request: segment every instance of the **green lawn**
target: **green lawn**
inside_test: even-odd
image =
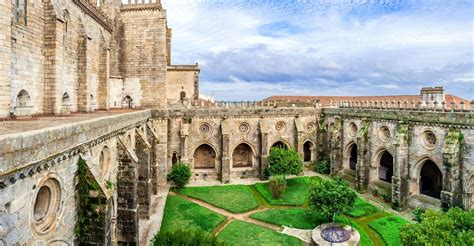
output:
[[[203,230],[207,232],[212,232],[212,230],[225,220],[225,217],[209,210],[194,203],[188,201],[182,198],[170,194],[168,196],[164,212],[163,223],[162,221],[161,231],[165,231],[170,230],[191,228]]]
[[[269,229],[245,222],[241,221],[233,221],[218,235],[218,239],[219,239],[231,245],[298,245],[302,245],[301,241],[294,237],[279,233]]]
[[[240,213],[249,211],[255,209],[259,207],[259,203],[255,197],[249,186],[239,185],[232,185],[228,186],[199,187],[182,188],[176,191],[180,193],[203,201],[226,210],[233,213]]]
[[[313,229],[320,223],[320,219],[313,215],[309,213],[309,209],[299,208],[291,208],[287,209],[271,209],[256,213],[251,215],[250,217],[259,220],[274,224],[293,228],[304,229]]]
[[[379,211],[379,209],[373,205],[364,200],[360,198],[357,198],[355,203],[354,205],[354,209],[349,212],[345,213],[348,215],[354,218],[358,218],[363,217],[370,215]]]
[[[395,216],[386,217],[382,218],[369,222],[369,226],[378,233],[379,233],[387,245],[390,246],[402,245],[402,243],[400,235],[400,231],[403,225],[409,222],[399,217]]]
[[[316,177],[299,177],[287,180],[288,186],[284,193],[281,195],[280,199],[273,199],[272,195],[267,183],[261,183],[255,184],[255,188],[265,199],[270,205],[280,205],[301,206],[305,204],[308,198],[311,188],[322,178]]]

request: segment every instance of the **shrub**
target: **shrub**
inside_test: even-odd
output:
[[[296,175],[300,174],[303,170],[303,165],[299,154],[295,150],[291,150],[279,148],[272,148],[269,155],[268,160],[269,165],[268,172],[270,176],[283,175],[283,176],[290,175]]]
[[[222,242],[221,242],[215,237],[201,230],[193,229],[180,229],[172,231],[161,232],[155,235],[151,242],[151,246],[187,246],[204,245],[217,246],[226,245]]]
[[[452,208],[446,212],[441,211],[427,210],[422,214],[422,218],[420,223],[407,224],[403,226],[400,233],[403,243],[409,245],[474,245],[474,210],[464,211],[459,208]]]
[[[270,177],[269,186],[272,193],[273,198],[277,199],[280,198],[281,194],[286,190],[287,186],[287,182],[284,176],[280,175],[276,176],[274,176]]]
[[[422,216],[424,212],[421,208],[417,207],[413,210],[414,219],[413,220],[417,222],[421,222],[422,220]]]
[[[171,173],[167,176],[168,181],[173,181],[178,188],[182,188],[183,187],[188,183],[191,176],[191,172],[189,167],[187,164],[179,163],[177,165],[173,166]]]
[[[391,193],[384,193],[380,196],[384,199],[385,202],[390,202],[392,199]]]
[[[316,163],[314,167],[314,171],[315,171],[322,174],[329,174],[330,172],[330,161],[328,159],[324,159]]]
[[[356,192],[349,187],[343,180],[339,179],[333,180],[326,180],[322,181],[318,184],[315,187],[311,192],[309,198],[309,203],[310,207],[314,212],[319,213],[325,218],[325,221],[330,221],[332,217],[341,213],[347,211],[353,207],[357,197]]]

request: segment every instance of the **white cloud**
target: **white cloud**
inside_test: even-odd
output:
[[[267,1],[238,0],[234,1],[200,0],[162,0],[168,11],[169,26],[173,29],[173,63],[200,63],[202,68],[201,89],[206,92],[216,91],[216,98],[251,98],[260,99],[264,96],[275,94],[322,94],[339,95],[344,93],[350,95],[373,94],[417,94],[420,86],[444,85],[449,92],[471,99],[474,94],[473,73],[473,32],[472,2],[417,1],[383,1],[383,6],[371,5],[367,2],[354,5],[347,1]],[[262,27],[281,22],[288,23],[287,27],[298,29],[292,34],[291,29],[271,35],[260,32]],[[295,2],[300,5],[290,5]]]

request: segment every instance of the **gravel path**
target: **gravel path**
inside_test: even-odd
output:
[[[150,210],[150,219],[146,220],[140,220],[139,223],[140,241],[140,245],[149,245],[149,243],[155,234],[160,231],[160,229],[164,213],[165,206],[167,197],[169,193],[170,186],[159,186],[157,195],[152,196]]]

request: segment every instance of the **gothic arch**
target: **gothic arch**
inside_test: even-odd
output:
[[[133,100],[131,96],[128,95],[126,96],[122,99],[122,108],[129,108],[129,109],[133,108]]]
[[[428,196],[433,198],[440,199],[440,196],[444,179],[444,170],[434,161],[428,157],[423,157],[418,161],[413,170],[412,175],[414,179],[412,183],[413,187],[412,191],[416,191],[416,194],[420,194]]]
[[[112,160],[111,159],[111,151],[107,145],[103,146],[103,147],[100,152],[99,159],[99,166],[103,174],[107,173],[107,172],[110,168]]]
[[[30,94],[27,90],[23,89],[17,94],[15,104],[17,108],[24,108],[30,106],[31,102],[31,98]]]
[[[193,150],[193,163],[194,169],[214,169],[217,167],[216,162],[217,164],[218,157],[216,149],[211,144],[207,143],[203,143]]]
[[[303,145],[303,161],[305,162],[309,162],[313,161],[314,157],[313,155],[313,151],[315,144],[310,140],[306,140]]]
[[[376,165],[378,172],[378,180],[384,181],[390,183],[392,183],[392,178],[394,171],[394,158],[392,154],[387,150],[385,149],[381,149],[378,153],[376,160],[377,160]]]
[[[255,160],[255,152],[252,146],[247,143],[240,143],[233,149],[232,154],[232,167],[236,168],[245,167],[252,167],[254,164]]]
[[[270,146],[270,151],[273,148],[280,148],[291,149],[291,145],[286,141],[282,139],[279,140],[273,143],[271,147]]]
[[[343,165],[344,170],[345,169],[356,170],[358,159],[358,147],[357,145],[353,140],[346,145],[344,152]]]

